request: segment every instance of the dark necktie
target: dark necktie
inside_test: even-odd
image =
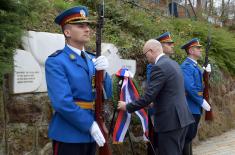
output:
[[[83,59],[87,59],[86,58],[84,51],[81,51],[81,56]]]
[[[84,51],[81,51],[81,56],[83,59],[86,65],[87,65],[87,63],[86,56]]]

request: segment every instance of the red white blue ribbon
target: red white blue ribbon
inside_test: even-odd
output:
[[[121,101],[125,101],[127,104],[136,100],[139,98],[139,95],[137,90],[135,86],[130,77],[133,75],[125,68],[121,69],[115,74],[118,76],[123,77],[123,82],[120,93],[120,99]],[[118,114],[118,115],[114,129],[113,136],[113,142],[114,144],[121,143],[123,142],[130,123],[131,118],[131,114],[125,111],[120,110]],[[141,121],[143,130],[143,137],[147,142],[148,132],[148,118],[147,114],[144,109],[139,109],[141,110],[135,111],[135,112]]]

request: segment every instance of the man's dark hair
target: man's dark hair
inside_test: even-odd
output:
[[[71,27],[71,25],[70,24],[66,24],[62,27],[62,31],[65,37],[65,39],[69,38],[65,35],[64,31],[67,29],[70,29]]]
[[[185,49],[187,55],[189,55],[189,49]]]

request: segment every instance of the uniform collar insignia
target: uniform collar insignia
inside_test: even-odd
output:
[[[75,60],[76,58],[77,57],[73,54],[70,54],[69,56],[71,60]]]

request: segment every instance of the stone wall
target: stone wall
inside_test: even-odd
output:
[[[37,93],[15,94],[10,93],[9,79],[9,75],[4,77],[4,84],[1,92],[0,99],[0,155],[52,155],[52,150],[51,141],[48,139],[47,134],[48,124],[51,118],[53,112],[51,108],[47,93]],[[130,123],[135,125],[131,125],[129,134],[131,138],[132,146],[136,155],[144,155],[146,151],[146,144],[142,138],[142,130],[140,122],[136,122],[137,119],[135,115],[132,120],[135,122]],[[130,139],[126,135],[126,139],[124,144],[118,145],[110,145],[113,151],[113,155],[127,155],[132,154]],[[112,102],[108,102],[105,107],[105,117],[108,130],[110,125],[113,114],[113,106]],[[110,138],[110,144],[111,144],[111,136]]]
[[[51,155],[51,143],[47,136],[48,123],[51,119],[52,111],[48,97],[46,93],[11,94],[10,92],[9,79],[7,75],[4,79],[4,84],[1,92],[0,89],[0,155]],[[216,136],[235,127],[235,122],[233,118],[235,117],[235,106],[234,102],[235,98],[235,79],[229,76],[222,75],[223,82],[215,82],[211,81],[210,96],[210,103],[212,103],[214,114],[214,121],[209,123],[204,121],[204,116],[202,117],[197,138],[194,140],[194,144],[198,144],[199,140],[204,140],[209,137]],[[146,144],[142,140],[142,131],[140,123],[136,117],[134,116],[131,123],[130,132],[131,141],[132,141],[135,154],[146,155]],[[113,155],[125,155],[132,154],[130,141],[127,135],[124,145],[111,145],[113,153]],[[105,117],[108,130],[113,114],[113,103],[109,102],[105,107]],[[111,143],[111,137],[110,139],[110,145]]]
[[[35,93],[19,94],[15,95],[10,93],[9,80],[8,76],[5,76],[4,80],[3,91],[3,101],[0,107],[1,113],[0,122],[1,120],[0,133],[1,141],[0,146],[0,150],[1,150],[0,154],[15,155],[47,155],[51,154],[51,145],[50,141],[47,137],[47,131],[48,123],[51,117],[52,113],[52,109],[51,109],[49,100],[46,93]]]

